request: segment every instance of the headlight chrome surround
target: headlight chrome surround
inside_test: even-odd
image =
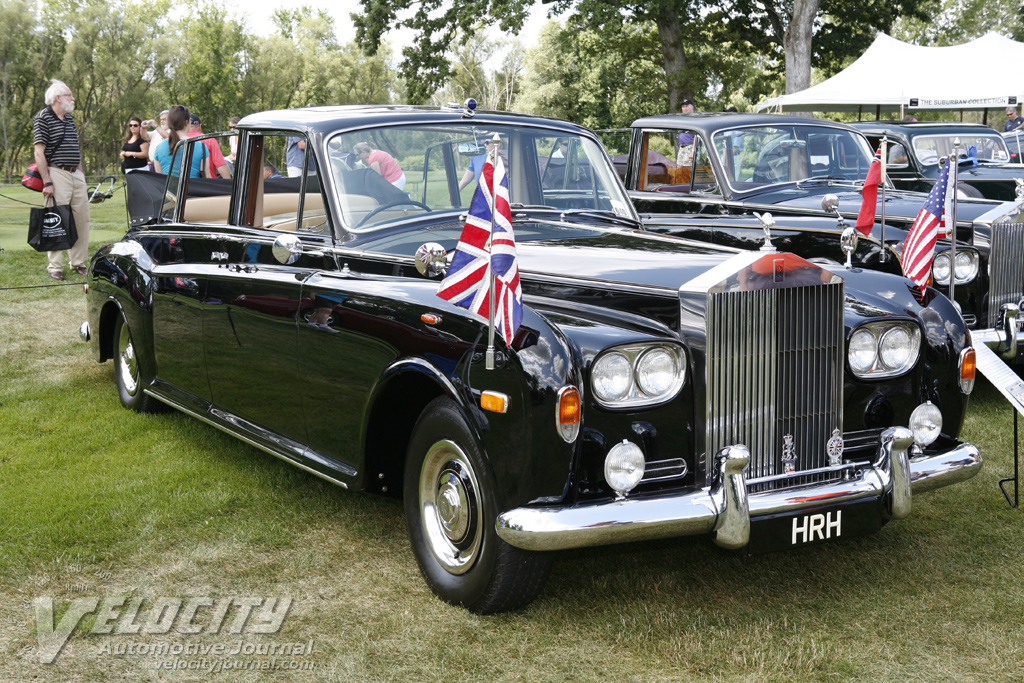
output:
[[[949,285],[951,268],[955,265],[955,283],[962,284],[972,282],[977,276],[980,270],[980,254],[974,247],[957,247],[955,259],[955,264],[951,264],[950,251],[946,250],[937,253],[932,263],[932,274],[935,284]]]
[[[894,377],[904,374],[912,369],[920,356],[921,332],[917,325],[909,321],[880,321],[866,323],[853,331],[848,344],[847,363],[851,372],[856,376],[863,379],[878,379]]]
[[[612,347],[599,354],[591,366],[590,383],[594,397],[601,406],[612,408],[633,408],[663,403],[675,397],[685,383],[687,368],[687,354],[683,347],[669,343],[637,343]]]

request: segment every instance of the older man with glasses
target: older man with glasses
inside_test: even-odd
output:
[[[54,79],[44,95],[44,101],[47,106],[38,112],[33,121],[34,156],[37,167],[44,184],[42,192],[47,200],[53,198],[55,205],[70,205],[78,235],[77,241],[68,252],[71,267],[79,276],[87,275],[88,241],[90,226],[89,203],[77,128],[71,115],[74,108],[75,99],[70,88],[61,81]],[[63,267],[63,252],[47,252],[48,258],[47,272],[50,277],[59,281],[64,280]]]
[[[1024,124],[1024,117],[1019,116],[1015,107],[1007,107],[1005,111],[1007,117],[1007,121],[1004,125],[1003,132],[1007,132],[1012,131]]]

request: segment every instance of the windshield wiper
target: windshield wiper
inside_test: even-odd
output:
[[[855,184],[856,181],[840,176],[814,176],[797,181],[796,186],[801,187],[806,183],[818,181],[841,181],[852,184]]]
[[[563,221],[567,215],[591,216],[613,221],[631,227],[636,227],[640,224],[635,220],[618,215],[611,211],[594,209],[581,209],[576,208],[572,209],[562,210],[561,217]]]
[[[558,208],[554,207],[545,205],[528,205],[520,203],[511,203],[510,208],[514,210],[525,209],[555,210]]]

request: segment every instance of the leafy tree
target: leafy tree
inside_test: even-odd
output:
[[[991,31],[997,32],[1019,41],[1024,39],[1024,6],[1017,0],[937,0],[929,16],[914,15],[900,18],[894,27],[893,35],[899,39],[921,45],[946,46],[960,44],[978,38]]]

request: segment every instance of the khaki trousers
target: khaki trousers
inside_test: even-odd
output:
[[[74,216],[78,238],[76,242],[68,252],[71,268],[86,266],[89,256],[88,247],[90,228],[89,203],[85,177],[81,171],[69,172],[55,166],[49,166],[50,179],[53,184],[55,205],[69,204]],[[48,260],[47,271],[59,273],[63,271],[63,252],[59,251],[47,252]]]

